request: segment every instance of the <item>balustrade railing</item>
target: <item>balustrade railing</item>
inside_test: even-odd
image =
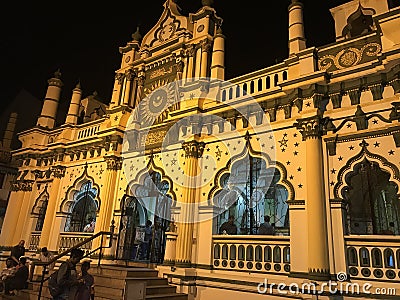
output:
[[[40,231],[34,231],[36,232],[32,232],[30,237],[29,244],[29,251],[35,251],[35,253],[38,249],[41,233]]]
[[[283,68],[278,70],[269,71],[258,74],[250,78],[237,78],[232,80],[232,84],[222,87],[221,91],[221,95],[222,101],[226,101],[243,97],[249,95],[253,95],[266,92],[271,91],[275,89],[279,89],[279,83],[288,80],[288,74],[287,69]]]
[[[75,246],[76,245],[81,243],[94,235],[92,233],[70,232],[64,232],[60,234],[59,253],[63,252],[70,248]],[[82,245],[81,249],[85,251],[86,252],[90,251],[92,247],[92,242],[85,243],[87,244]]]
[[[400,241],[399,237],[391,236],[345,236],[348,271],[350,275],[355,278],[368,279],[400,280]]]
[[[218,269],[239,271],[286,274],[290,272],[290,238],[282,236],[257,236],[241,236],[219,235],[213,237],[213,261],[214,269]]]

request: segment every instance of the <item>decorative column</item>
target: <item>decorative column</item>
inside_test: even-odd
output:
[[[196,189],[197,184],[196,180],[199,173],[199,159],[203,155],[205,144],[194,140],[182,144],[182,147],[185,152],[185,170],[184,170],[186,177],[185,185],[183,188],[183,196],[181,213],[179,217],[177,242],[176,249],[176,265],[182,267],[190,267],[191,265],[193,241],[193,233],[195,217],[194,218],[195,206],[199,191]]]
[[[17,226],[18,219],[21,209],[22,204],[24,201],[27,195],[29,195],[32,190],[33,181],[29,180],[19,180],[11,183],[11,194],[9,199],[5,216],[0,237],[0,245],[5,246],[11,246],[15,245],[13,241],[21,238],[14,235],[14,230]]]
[[[80,83],[78,83],[74,89],[73,92],[69,109],[66,119],[65,123],[68,124],[76,125],[78,121],[79,112],[79,108],[81,103],[81,98],[82,92]]]
[[[130,102],[131,98],[131,94],[132,82],[135,76],[135,74],[133,70],[132,69],[128,69],[125,75],[126,79],[124,92],[124,96],[123,105],[124,105],[128,106]]]
[[[222,80],[226,79],[225,78],[225,37],[222,33],[222,29],[218,27],[217,32],[217,33],[214,38],[213,52],[212,55],[211,73],[211,77],[214,78]]]
[[[39,244],[39,248],[46,247],[53,251],[57,250],[59,249],[50,249],[49,245],[51,232],[53,227],[54,222],[56,218],[57,206],[59,202],[60,187],[62,179],[65,175],[66,168],[63,166],[55,166],[51,168],[53,179],[50,190],[49,195],[48,204],[44,221],[40,239]]]
[[[117,181],[119,171],[122,169],[122,158],[115,156],[109,156],[104,158],[107,164],[107,166],[105,177],[104,191],[102,191],[103,196],[100,207],[99,215],[96,222],[95,232],[104,231],[109,231],[112,219],[112,215],[114,206],[116,189],[118,184],[118,179]]]
[[[124,74],[120,73],[117,73],[115,77],[114,87],[112,95],[112,97],[110,105],[111,108],[119,105],[121,94],[121,88],[124,78]]]
[[[322,119],[319,115],[298,120],[296,126],[301,133],[306,145],[306,161],[307,195],[306,204],[308,235],[308,271],[310,279],[319,280],[328,280],[330,276],[329,255],[327,235],[327,228],[326,205],[325,200],[323,162],[322,142],[323,128]]]
[[[200,77],[205,78],[208,76],[208,57],[212,46],[209,40],[207,39],[205,40],[203,40],[201,46],[202,51],[201,58],[201,66]]]
[[[174,221],[171,221],[169,229],[165,234],[166,236],[166,241],[164,258],[163,265],[173,265],[175,264],[176,256],[176,243],[178,234],[176,233],[176,229],[177,229],[175,224]]]
[[[45,127],[50,129],[54,128],[57,111],[59,101],[61,92],[61,88],[63,84],[61,80],[61,74],[59,70],[53,74],[55,76],[48,80],[48,87],[47,91],[40,116],[38,119],[37,124],[38,126]]]
[[[196,50],[194,45],[190,45],[190,46],[187,51],[188,60],[187,77],[187,82],[191,82],[193,77],[194,67],[194,57]]]
[[[144,75],[141,75],[136,78],[137,82],[137,88],[135,101],[134,108],[135,108],[139,105],[144,93],[144,89],[145,77]]]

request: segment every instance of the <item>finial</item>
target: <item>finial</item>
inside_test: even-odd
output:
[[[218,26],[216,33],[218,34],[222,34],[222,30],[221,26]]]
[[[139,31],[139,26],[137,26],[137,28],[136,32],[132,34],[132,37],[134,41],[140,41],[142,38],[142,36]]]
[[[54,78],[60,79],[61,77],[61,73],[59,68],[54,74]]]
[[[81,84],[79,79],[78,83],[77,83],[75,88],[77,89],[81,89]]]
[[[96,91],[93,92],[93,96],[95,99],[98,95],[98,92]]]
[[[202,4],[203,6],[207,6],[212,7],[214,3],[214,1],[212,0],[202,0]]]

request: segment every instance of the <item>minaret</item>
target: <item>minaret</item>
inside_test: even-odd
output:
[[[9,119],[4,135],[3,140],[3,148],[7,150],[11,149],[11,144],[15,129],[17,117],[17,113],[11,113]]]
[[[42,111],[40,116],[38,119],[37,125],[43,127],[51,129],[54,128],[56,117],[59,99],[60,99],[61,88],[63,84],[61,80],[61,74],[59,70],[54,73],[54,77],[48,80],[49,85],[47,91],[46,96],[44,100]]]
[[[303,13],[303,4],[298,0],[293,0],[289,8],[289,56],[291,56],[305,49],[306,49],[306,41],[304,32]]]
[[[225,37],[222,33],[222,32],[221,28],[218,28],[216,34],[214,38],[213,49],[212,57],[211,70],[211,77],[217,79],[224,80],[225,78]]]
[[[76,125],[78,120],[79,110],[81,99],[82,92],[80,82],[78,82],[78,83],[74,89],[73,92],[69,109],[66,119],[66,124],[69,124]]]

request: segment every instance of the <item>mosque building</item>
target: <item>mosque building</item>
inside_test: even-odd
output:
[[[184,17],[175,1],[167,0],[158,23],[143,36],[137,31],[126,45],[119,48],[122,63],[115,73],[114,87],[108,103],[99,102],[96,93],[85,98],[79,82],[74,88],[64,125],[54,126],[63,83],[61,69],[49,79],[41,113],[35,126],[17,134],[23,146],[0,159],[9,166],[11,154],[13,167],[0,167],[0,174],[7,173],[5,180],[11,190],[0,236],[0,246],[13,246],[24,238],[29,253],[37,253],[42,246],[60,253],[100,232],[113,230],[112,247],[105,252],[105,259],[122,266],[146,261],[182,293],[188,294],[188,299],[265,299],[267,292],[269,299],[347,299],[344,283],[362,286],[372,284],[370,290],[361,290],[354,299],[376,299],[377,291],[393,292],[400,280],[400,164],[400,7],[390,8],[386,0],[352,0],[330,10],[335,23],[336,41],[318,48],[307,44],[304,32],[303,3],[293,0],[289,7],[289,56],[282,62],[233,79],[225,78],[225,38],[222,21],[210,0],[203,0],[199,10]],[[318,296],[311,293],[290,294],[295,286],[322,289]],[[269,216],[272,233],[258,233],[265,216]],[[335,282],[344,295],[330,294],[328,282]],[[147,219],[151,221],[151,239],[148,245],[146,226]],[[94,241],[82,247],[87,251],[99,244]],[[10,119],[8,131],[12,133],[15,116]],[[93,220],[94,230],[85,230],[85,226]],[[385,294],[384,299],[397,299],[395,295]],[[3,148],[7,148],[8,134],[3,139]],[[234,223],[226,223],[231,215]]]

